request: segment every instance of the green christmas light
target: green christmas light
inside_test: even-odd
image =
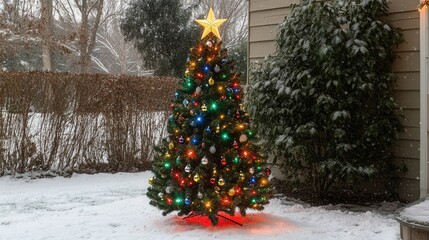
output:
[[[233,160],[234,163],[239,163],[240,160],[239,157],[235,157]]]
[[[254,203],[258,202],[257,201],[256,198],[252,198],[251,202]]]
[[[223,134],[222,132],[221,138],[222,136],[222,140],[227,141],[229,138],[229,134],[225,132]]]
[[[180,205],[182,205],[184,200],[182,197],[176,197],[174,201],[175,201],[175,204]]]
[[[219,106],[215,103],[212,103],[210,109],[214,111],[216,111],[218,107]]]
[[[171,163],[169,162],[165,162],[164,164],[164,168],[169,169],[171,167]]]

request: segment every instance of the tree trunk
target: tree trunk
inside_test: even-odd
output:
[[[41,12],[42,34],[43,38],[42,43],[42,52],[43,70],[48,71],[52,71],[52,63],[51,54],[50,43],[53,33],[52,35],[53,27],[53,20],[52,16],[53,10],[53,0],[41,0]]]
[[[86,73],[90,72],[91,66],[91,57],[95,48],[96,36],[100,23],[103,10],[104,0],[99,0],[93,3],[86,0],[82,0],[82,4],[78,6],[82,16],[82,20],[79,35],[79,47],[80,57],[81,73]],[[93,9],[96,13],[96,16],[92,25],[92,28],[90,29],[89,17]]]

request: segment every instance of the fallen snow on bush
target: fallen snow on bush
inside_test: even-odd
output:
[[[218,226],[213,227],[206,218],[197,217],[184,220],[173,213],[163,218],[160,211],[150,205],[145,193],[148,186],[147,180],[152,175],[148,172],[142,173],[101,174],[91,175],[74,175],[70,178],[34,179],[16,179],[8,177],[0,177],[0,240],[18,239],[23,240],[74,239],[122,239],[126,240],[161,239],[238,239],[289,239],[294,240],[307,239],[376,240],[399,239],[399,226],[391,215],[385,216],[369,211],[363,213],[347,212],[336,210],[327,210],[322,207],[306,207],[274,198],[263,212],[249,212],[247,217],[235,216],[234,220],[243,223],[242,227],[221,218]]]
[[[422,224],[429,225],[429,198],[425,200],[418,203],[414,205],[412,205],[406,208],[402,211],[400,212],[399,217],[403,219],[404,220],[415,222]]]

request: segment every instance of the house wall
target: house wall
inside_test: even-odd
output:
[[[399,112],[405,117],[402,121],[405,131],[401,134],[395,154],[395,162],[399,165],[405,164],[409,170],[406,173],[401,175],[401,181],[399,186],[399,190],[401,198],[412,201],[419,198],[419,143],[420,135],[419,130],[420,86],[420,65],[419,14],[417,8],[420,0],[391,0],[390,14],[387,19],[392,24],[396,27],[402,28],[406,42],[398,47],[396,51],[400,58],[394,63],[393,68],[398,78],[397,85],[394,95],[400,106]],[[261,60],[268,55],[275,52],[275,41],[278,25],[291,10],[291,4],[298,4],[300,0],[249,0],[249,63],[256,61]]]

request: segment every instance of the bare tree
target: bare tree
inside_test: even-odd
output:
[[[86,73],[90,71],[91,65],[91,56],[95,47],[96,37],[97,31],[100,24],[102,12],[103,8],[104,0],[97,0],[93,1],[89,0],[74,0],[78,9],[79,9],[81,16],[81,22],[79,31],[78,36],[78,46],[80,57],[81,72]],[[89,17],[90,18],[91,13],[95,13],[95,17],[94,21],[91,26]]]
[[[105,11],[111,13],[111,17],[105,21],[103,25],[98,30],[96,43],[97,53],[93,55],[93,59],[94,67],[104,72],[108,73],[123,74],[144,75],[141,64],[142,63],[140,54],[135,49],[131,43],[126,42],[120,28],[120,23],[122,14],[128,3],[126,0],[114,1],[116,0],[106,0],[105,5]]]
[[[53,32],[53,1],[51,0],[42,0],[40,1],[41,5],[41,24],[42,40],[43,38],[42,45],[42,52],[43,70],[51,71],[52,69],[52,65],[51,52],[50,43],[52,38]]]

